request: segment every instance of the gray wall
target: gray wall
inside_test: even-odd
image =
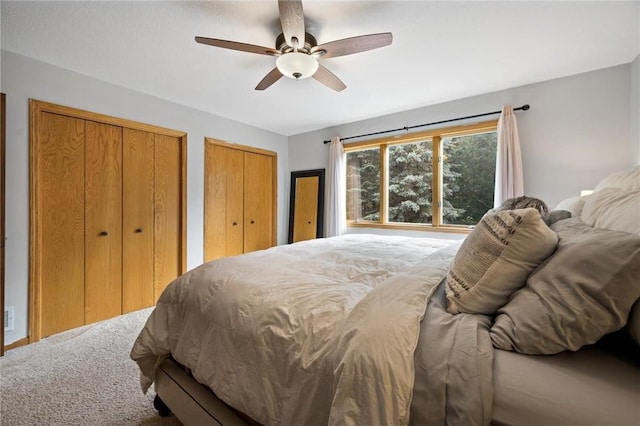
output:
[[[7,344],[27,336],[29,225],[28,99],[31,98],[187,132],[187,263],[189,270],[203,262],[203,196],[204,136],[275,151],[278,155],[278,243],[286,242],[288,207],[288,137],[259,129],[146,95],[2,50],[1,89],[7,96],[6,197],[6,282],[5,306],[15,306],[15,330],[4,333]]]
[[[526,103],[532,105],[528,112],[516,112],[523,158],[525,194],[543,199],[552,207],[565,198],[579,194],[580,190],[593,188],[597,182],[609,173],[640,163],[637,154],[638,142],[630,143],[631,116],[629,112],[631,103],[632,69],[635,74],[635,108],[638,109],[637,88],[638,58],[633,65],[628,64],[446,103],[412,110],[289,137],[289,166],[292,171],[328,167],[328,146],[322,142],[335,135],[343,137],[414,125],[498,110],[506,103],[518,107]],[[638,113],[634,117],[637,133]],[[380,232],[372,228],[368,232]]]

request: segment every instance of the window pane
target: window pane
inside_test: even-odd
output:
[[[354,221],[378,221],[380,208],[380,148],[374,148],[361,151],[347,152],[347,220]]]
[[[432,220],[432,211],[431,207],[432,195],[431,183],[432,179],[432,141],[422,141],[424,142],[388,146],[388,217],[389,222],[395,222],[429,224]]]
[[[475,225],[487,211],[493,207],[496,156],[497,132],[486,133],[446,138],[442,138],[443,150],[443,224]]]

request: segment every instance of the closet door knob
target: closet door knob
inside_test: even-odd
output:
[[[108,236],[108,232],[107,231],[103,231],[98,235],[103,236]]]
[[[250,221],[251,224],[255,224],[255,221],[253,220]]]
[[[232,226],[237,226],[238,224],[237,220],[236,222],[235,220],[233,223],[232,221]]]
[[[135,233],[141,233],[143,232],[142,228],[137,228],[135,231]]]

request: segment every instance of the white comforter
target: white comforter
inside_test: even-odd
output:
[[[414,381],[414,353],[427,303],[447,270],[458,244],[445,240],[349,235],[299,243],[210,262],[187,273],[168,286],[135,343],[131,355],[141,368],[142,387],[146,391],[153,381],[156,367],[170,354],[189,369],[199,382],[206,384],[225,402],[265,425],[297,425],[330,424],[377,425],[408,424]]]

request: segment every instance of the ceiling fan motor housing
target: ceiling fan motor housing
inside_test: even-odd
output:
[[[298,51],[303,52],[308,54],[311,53],[311,49],[317,45],[317,41],[314,36],[310,34],[305,32],[305,39],[303,47],[298,47]],[[282,53],[286,53],[294,51],[294,47],[290,46],[287,44],[283,33],[281,33],[276,37],[275,48]]]

